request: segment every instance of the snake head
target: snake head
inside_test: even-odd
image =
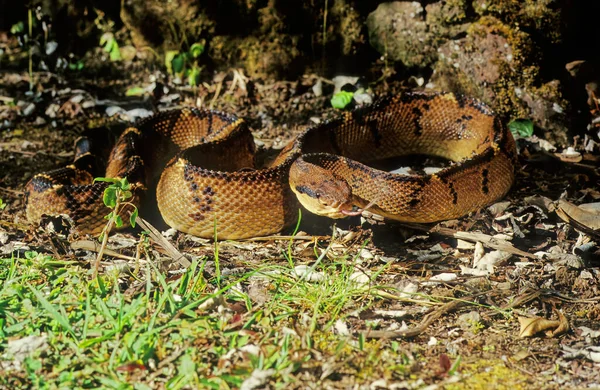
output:
[[[345,180],[334,173],[321,167],[301,161],[301,165],[295,164],[290,171],[290,186],[300,202],[306,209],[315,214],[337,219],[346,217],[352,213],[353,205],[353,196],[351,188]]]
[[[308,210],[313,213],[319,215],[337,219],[347,217],[352,211],[352,193],[350,188],[346,181],[342,180],[330,181],[332,180],[326,180],[319,183],[309,183],[309,185],[297,185],[292,188],[301,204]]]

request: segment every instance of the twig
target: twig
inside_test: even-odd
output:
[[[89,240],[80,240],[74,242],[70,245],[72,249],[80,249],[92,251],[97,253],[101,250],[101,246],[98,242]],[[124,255],[117,252],[106,247],[102,252],[106,255],[125,260],[131,261],[135,261],[137,258],[125,255]]]
[[[434,234],[438,234],[446,237],[450,237],[472,242],[481,242],[484,246],[532,259],[540,260],[534,255],[516,248],[508,241],[501,239],[495,238],[487,234],[475,232],[464,232],[448,228],[441,227],[437,225],[431,228],[423,225],[415,224],[407,224],[401,223],[400,225],[417,230]]]
[[[149,236],[159,245],[163,248],[172,259],[176,261],[181,265],[186,268],[190,267],[191,263],[186,257],[165,238],[160,234],[160,232],[144,219],[138,216],[136,222],[145,230],[149,232]]]
[[[24,195],[24,191],[19,191],[3,187],[0,187],[0,191],[5,191],[3,192],[11,193],[17,195]]]
[[[426,315],[418,326],[411,329],[396,331],[384,331],[368,330],[358,331],[361,333],[367,338],[398,338],[402,337],[409,338],[417,336],[424,332],[435,320],[439,319],[442,315],[456,310],[461,307],[470,303],[469,300],[486,293],[486,291],[463,298],[451,301],[443,305]]]
[[[303,236],[295,235],[297,236],[283,235],[275,235],[271,236],[255,237],[245,239],[241,239],[237,241],[260,241],[283,240],[293,240],[312,241],[312,240],[320,238],[320,236]]]

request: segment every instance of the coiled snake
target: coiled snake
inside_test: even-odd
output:
[[[244,121],[226,113],[188,108],[159,113],[125,130],[112,150],[105,177],[127,177],[133,184],[134,200],[139,201],[149,187],[156,185],[156,196],[159,210],[166,223],[177,230],[202,237],[213,237],[215,228],[220,239],[237,239],[276,233],[296,222],[300,202],[310,211],[336,218],[355,213],[352,207],[367,208],[372,212],[394,220],[423,223],[457,218],[494,202],[508,193],[515,176],[516,152],[514,139],[487,105],[474,99],[447,93],[409,92],[378,99],[372,104],[342,114],[337,118],[309,128],[284,148],[270,166],[260,169],[254,167],[255,146],[252,135]],[[110,212],[101,202],[106,183],[92,183],[93,177],[76,162],[72,165],[34,176],[26,186],[28,219],[36,223],[43,215],[68,214],[81,232],[99,233],[105,223],[104,216]],[[379,160],[411,154],[424,154],[445,158],[456,162],[435,174],[411,176],[392,174],[363,165]]]

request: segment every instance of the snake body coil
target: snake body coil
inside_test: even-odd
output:
[[[158,207],[166,223],[178,230],[202,237],[213,237],[215,228],[220,239],[232,239],[266,235],[278,232],[297,221],[298,199],[308,210],[336,218],[351,214],[353,206],[365,208],[391,219],[410,222],[431,222],[459,217],[492,203],[505,195],[513,184],[516,164],[515,141],[488,106],[476,100],[447,93],[421,93],[413,92],[384,98],[306,130],[286,147],[269,167],[258,169],[254,167],[254,141],[248,128],[242,120],[222,112],[187,109],[162,112],[124,131],[111,153],[105,177],[127,177],[133,184],[134,201],[138,201],[150,187],[156,186]],[[78,166],[77,161],[74,165],[37,175],[26,185],[28,220],[38,222],[43,214],[68,214],[81,232],[99,232],[105,223],[104,216],[110,212],[101,202],[106,183],[92,183],[92,175]],[[451,166],[431,175],[407,176],[380,171],[364,165],[380,160],[412,154],[432,155],[455,161]]]

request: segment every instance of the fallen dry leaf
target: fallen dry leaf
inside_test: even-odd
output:
[[[595,203],[577,206],[562,199],[558,201],[558,206],[556,210],[556,213],[562,220],[587,233],[598,234],[600,231],[600,211],[596,206],[599,204]]]
[[[570,328],[569,324],[565,316],[560,311],[556,311],[559,317],[559,320],[550,320],[540,317],[518,317],[520,325],[519,338],[532,337],[540,332],[545,332],[546,337],[552,338],[567,332]]]

